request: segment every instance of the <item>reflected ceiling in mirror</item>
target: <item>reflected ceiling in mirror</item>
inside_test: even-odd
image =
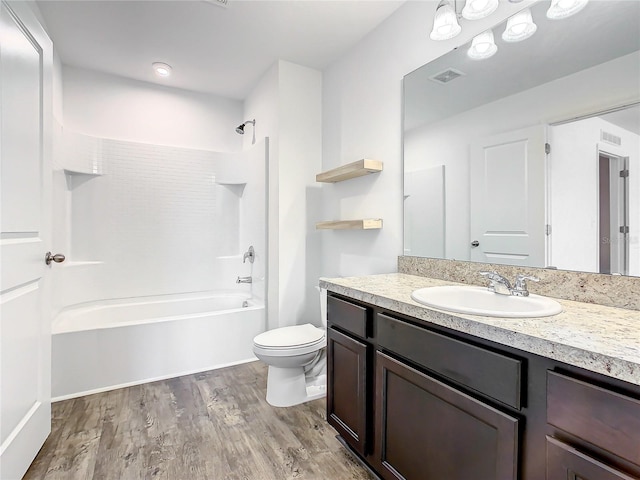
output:
[[[488,60],[469,59],[466,44],[407,75],[404,80],[404,121],[403,152],[404,160],[405,254],[595,272],[640,275],[640,108],[631,108],[640,101],[640,2],[623,0],[591,1],[579,14],[563,20],[546,19],[549,1],[538,2],[530,9],[538,29],[530,39],[512,44],[501,40],[504,23],[493,28],[498,52]]]

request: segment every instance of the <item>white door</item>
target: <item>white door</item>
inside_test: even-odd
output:
[[[5,480],[20,479],[37,453],[50,431],[51,404],[50,399],[50,328],[47,268],[44,259],[46,250],[50,243],[50,218],[45,209],[50,205],[51,95],[52,45],[26,2],[1,2],[0,21],[0,271],[0,479]]]
[[[471,146],[470,183],[470,204],[471,260],[490,263],[544,267],[546,262],[545,255],[545,210],[546,126],[536,126],[488,138]]]

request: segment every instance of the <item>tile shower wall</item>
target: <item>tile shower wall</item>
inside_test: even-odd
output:
[[[235,279],[243,267],[241,255],[245,248],[239,241],[249,242],[248,233],[241,233],[240,221],[255,222],[261,213],[253,208],[243,208],[243,197],[264,197],[264,181],[259,185],[260,175],[255,176],[247,187],[242,176],[246,170],[247,155],[153,145],[66,134],[57,164],[65,170],[67,189],[66,208],[69,212],[67,229],[68,261],[62,273],[65,277],[60,284],[58,307],[94,300],[222,289],[236,289]],[[262,160],[264,166],[264,141]]]

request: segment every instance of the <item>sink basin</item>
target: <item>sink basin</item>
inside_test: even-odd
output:
[[[439,286],[419,289],[414,291],[410,297],[417,302],[435,308],[452,312],[495,317],[521,318],[526,317],[543,317],[558,314],[563,310],[558,302],[549,298],[531,294],[527,297],[521,297],[497,294],[490,291],[485,287],[463,286]]]

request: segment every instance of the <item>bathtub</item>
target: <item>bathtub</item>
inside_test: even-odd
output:
[[[52,328],[52,400],[56,401],[128,386],[232,365],[255,360],[252,348],[254,336],[265,330],[265,309],[263,304],[239,293],[208,292],[207,293],[172,295],[90,303],[65,309],[55,318]]]

